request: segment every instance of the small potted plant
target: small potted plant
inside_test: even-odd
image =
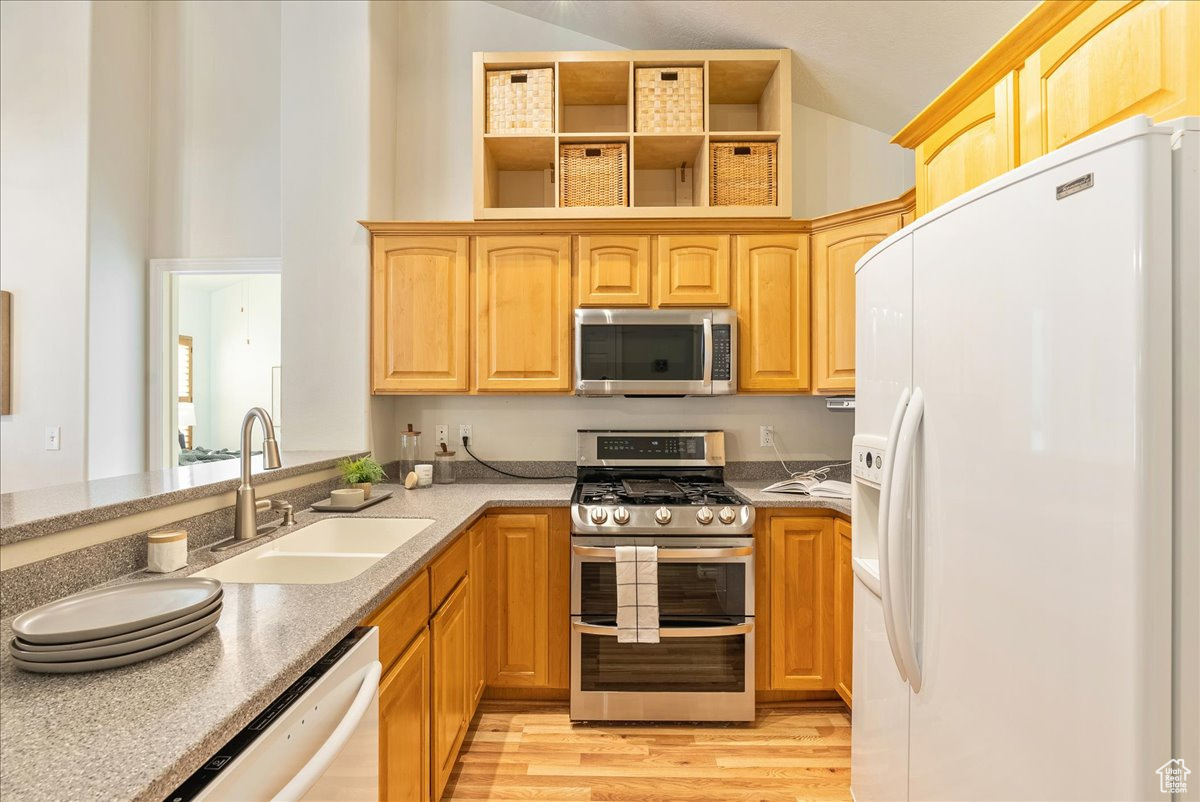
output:
[[[361,488],[364,493],[364,499],[369,498],[372,484],[381,482],[387,478],[382,466],[369,456],[355,460],[343,459],[339,465],[345,483],[352,487]]]

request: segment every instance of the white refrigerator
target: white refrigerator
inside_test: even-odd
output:
[[[879,244],[857,264],[857,411],[853,452],[854,618],[852,789],[856,802],[1168,799],[1159,769],[1181,758],[1193,777],[1182,800],[1200,800],[1200,663],[1197,658],[1200,624],[1198,365],[1200,204],[1197,200],[1200,117],[1157,126],[1142,116],[1117,124],[1006,174],[941,207]]]

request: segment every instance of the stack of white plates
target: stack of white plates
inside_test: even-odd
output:
[[[214,579],[189,577],[155,580],[99,589],[74,595],[28,611],[14,619],[12,626],[15,637],[10,643],[10,651],[18,668],[43,673],[74,673],[120,667],[165,654],[200,638],[216,626],[221,614],[223,593],[220,582]]]

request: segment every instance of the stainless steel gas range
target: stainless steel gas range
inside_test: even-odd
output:
[[[572,499],[571,623],[571,716],[572,720],[664,721],[748,721],[754,719],[754,509],[745,498],[724,483],[724,434],[719,431],[588,431],[578,431],[577,482]],[[657,547],[659,643],[623,643],[617,638],[617,546],[648,545]]]

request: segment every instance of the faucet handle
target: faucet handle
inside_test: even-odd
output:
[[[255,501],[255,513],[264,512],[272,509],[272,501],[268,499],[259,499]]]
[[[269,500],[269,505],[272,510],[281,511],[283,516],[282,526],[291,526],[295,524],[294,511],[293,505],[289,502],[278,500]]]

